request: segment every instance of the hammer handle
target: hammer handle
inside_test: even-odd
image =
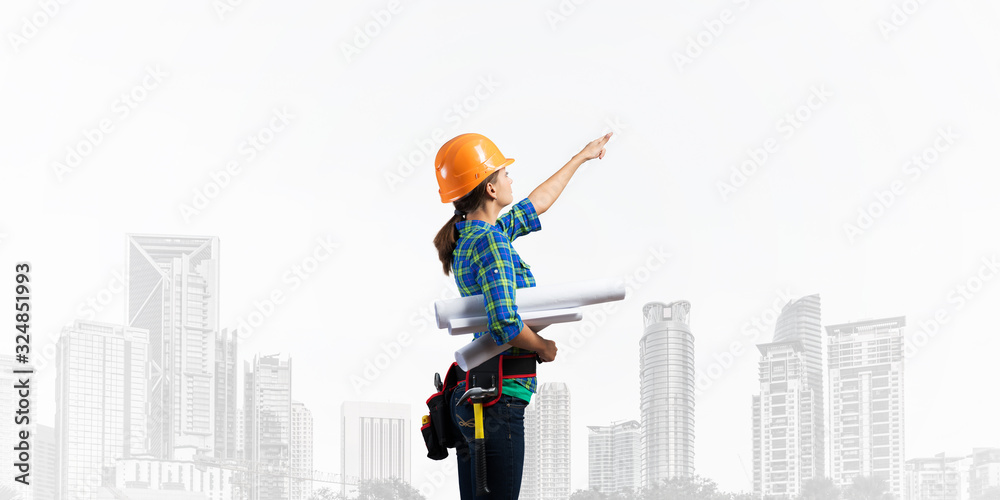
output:
[[[475,432],[473,444],[476,458],[475,471],[477,496],[490,494],[487,485],[487,479],[486,475],[487,471],[486,462],[484,423],[484,418],[482,404],[478,401],[473,403]]]
[[[476,496],[482,496],[490,494],[487,483],[487,469],[485,443],[485,439],[474,439],[474,445],[476,460],[475,468],[476,488]]]

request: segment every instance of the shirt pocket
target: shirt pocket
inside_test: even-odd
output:
[[[518,256],[515,263],[515,271],[518,283],[518,287],[527,287],[534,286],[534,279],[529,265]]]

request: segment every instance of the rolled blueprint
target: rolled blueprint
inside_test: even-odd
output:
[[[625,299],[625,285],[609,279],[602,279],[572,283],[523,288],[517,289],[515,299],[519,315],[523,318],[527,313],[571,308]],[[478,294],[471,296],[447,300],[435,300],[435,314],[439,328],[450,328],[463,322],[457,320],[487,316],[483,295]],[[485,328],[468,332],[484,331]]]
[[[460,367],[467,372],[471,367],[475,367],[512,347],[508,342],[498,346],[491,334],[486,334],[455,351],[455,358]],[[523,323],[530,327],[535,327],[539,329],[553,323],[577,321],[582,320],[582,312],[578,307],[550,312],[536,312],[520,315]],[[473,333],[479,331],[484,331],[489,329],[484,317],[481,327],[477,325],[468,327],[471,331],[462,333]],[[452,335],[458,334],[452,331]]]
[[[491,335],[487,334],[467,344],[455,352],[455,359],[461,369],[467,371],[472,367],[475,367],[503,352],[511,348],[510,344],[503,344],[498,346]]]
[[[580,308],[570,308],[547,311],[536,311],[519,313],[523,323],[530,327],[546,326],[551,324],[578,321],[582,319],[582,312]],[[449,334],[458,335],[490,330],[486,315],[474,317],[453,319],[449,324]]]

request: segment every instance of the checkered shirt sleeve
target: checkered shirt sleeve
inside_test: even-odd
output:
[[[475,253],[478,257],[478,272],[476,280],[482,290],[491,334],[498,345],[503,345],[518,335],[523,328],[523,323],[518,315],[515,300],[516,281],[509,238],[490,230],[477,240]]]
[[[513,241],[518,237],[541,229],[539,218],[535,208],[532,203],[528,198],[524,198],[505,213],[497,218],[495,225],[508,236],[509,240]]]

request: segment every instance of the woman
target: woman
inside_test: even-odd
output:
[[[455,137],[440,148],[435,163],[442,202],[453,202],[456,212],[438,233],[434,240],[445,274],[453,273],[462,296],[484,294],[490,332],[476,332],[475,338],[490,333],[498,345],[508,344],[512,347],[503,354],[536,354],[541,362],[554,361],[557,349],[555,342],[545,339],[522,322],[515,305],[515,288],[535,286],[535,281],[528,265],[522,261],[511,245],[516,238],[541,229],[538,216],[547,211],[559,196],[577,169],[586,161],[605,156],[604,146],[613,134],[609,133],[588,144],[565,165],[499,218],[500,209],[513,203],[512,181],[505,168],[515,160],[505,158],[490,140],[480,134],[465,134]],[[487,478],[490,498],[517,499],[521,482],[524,453],[524,410],[536,388],[536,377],[502,379],[502,395],[497,403],[484,408],[485,446],[487,457]],[[473,410],[471,405],[456,405],[457,401],[466,390],[463,380],[455,390],[451,401],[452,417],[468,442],[457,449],[461,499],[474,499],[474,449],[467,444],[473,440]]]

